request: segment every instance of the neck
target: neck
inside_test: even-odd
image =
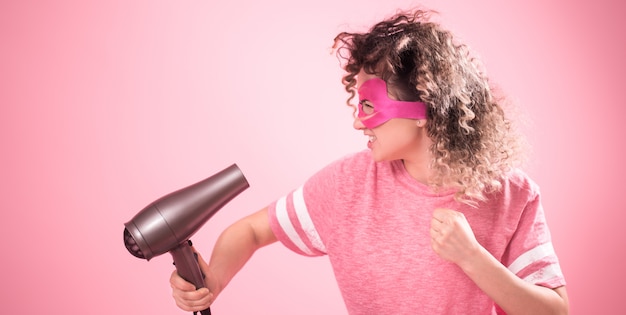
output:
[[[407,160],[403,160],[403,164],[409,175],[415,179],[423,184],[428,185],[431,172],[429,165],[429,163],[417,163]]]
[[[410,176],[422,183],[428,185],[432,172],[430,165],[432,158],[429,148],[431,143],[430,141],[424,141],[422,145],[418,148],[415,151],[410,157],[402,160],[405,168]]]

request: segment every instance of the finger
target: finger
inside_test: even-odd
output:
[[[204,287],[197,289],[195,285],[187,281],[178,275],[177,271],[175,270],[171,273],[170,281],[170,285],[175,295],[180,297],[186,300],[198,300],[204,298],[204,296],[211,294],[208,288]]]
[[[445,223],[441,218],[437,218],[433,216],[431,219],[431,227],[437,228],[440,229]]]
[[[199,306],[204,305],[211,301],[213,296],[207,288],[201,288],[194,291],[189,291],[183,292],[177,295],[180,301],[184,301],[186,305],[193,306]]]
[[[439,222],[443,222],[443,217],[444,213],[443,209],[438,208],[433,211],[433,219],[439,221]]]
[[[432,235],[431,233],[431,241],[430,239],[431,249],[438,255],[440,255],[441,247],[442,246],[440,242],[439,237],[438,235]]]
[[[442,229],[442,222],[432,217],[430,226],[431,236],[435,234],[440,233]]]
[[[184,279],[178,274],[177,270],[175,270],[171,273],[170,280],[170,285],[172,289],[176,289],[182,291],[193,291],[196,289],[195,285],[189,282]]]
[[[175,300],[177,305],[185,310],[202,310],[208,307],[212,303],[214,295],[206,288],[201,288],[197,290],[189,291],[184,291],[174,288],[172,290],[172,295]]]
[[[440,233],[432,229],[431,228],[430,233],[431,241],[433,242],[437,242],[441,235]]]
[[[181,309],[185,311],[192,312],[201,311],[207,309],[211,306],[212,302],[212,299],[209,295],[206,299],[198,300],[188,300],[180,299],[179,297],[175,297],[175,302],[177,306]]]
[[[188,311],[200,311],[209,308],[213,301],[213,294],[209,292],[208,288],[201,288],[196,291],[190,292],[186,292],[183,294],[178,296],[174,296],[178,306]]]
[[[437,208],[433,211],[433,218],[442,223],[445,222],[445,219],[448,215],[449,209]]]

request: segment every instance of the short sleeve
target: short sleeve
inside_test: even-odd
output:
[[[367,168],[372,162],[368,150],[345,156],[331,163],[314,174],[300,187],[269,205],[268,209],[271,228],[278,239],[288,248],[300,254],[310,256],[327,255],[327,242],[335,232],[337,210],[350,203],[349,199],[354,195],[354,187],[360,187],[351,183],[355,181],[359,182],[365,173],[363,169]]]
[[[317,256],[324,255],[326,251],[325,246],[321,240],[320,236],[312,219],[303,194],[304,187],[301,187],[272,203],[268,208],[269,218],[271,227],[278,240],[282,242],[288,248],[297,253],[308,256]]]
[[[526,205],[520,217],[519,223],[505,252],[503,258],[503,263],[508,269],[526,282],[551,288],[555,288],[565,285],[565,281],[559,263],[555,250],[552,243],[550,234],[541,202],[539,193],[537,192]]]

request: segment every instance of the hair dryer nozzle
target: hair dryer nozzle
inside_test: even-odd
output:
[[[244,190],[248,188],[249,184],[235,163],[229,167],[199,182],[164,196],[150,204],[134,216],[129,222],[125,223],[124,238],[125,245],[129,252],[137,257],[149,260],[153,257],[168,252],[187,240],[198,230],[220,209],[227,203]]]
[[[137,244],[135,240],[127,229],[125,227],[124,232],[124,242],[125,246],[130,253],[134,256],[142,259],[146,259],[143,253]]]

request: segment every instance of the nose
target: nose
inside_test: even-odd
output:
[[[363,123],[360,118],[356,117],[355,116],[353,123],[353,128],[357,130],[361,130],[366,129],[365,125]]]

